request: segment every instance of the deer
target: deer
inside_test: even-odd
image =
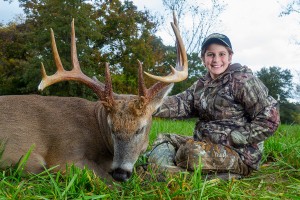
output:
[[[157,81],[151,87],[147,88],[144,80],[142,62],[138,61],[138,95],[126,94],[117,94],[113,92],[109,64],[105,62],[105,82],[103,83],[94,78],[90,78],[82,72],[78,59],[75,38],[74,18],[71,24],[71,56],[72,70],[64,70],[57,48],[53,30],[51,28],[51,45],[54,59],[57,70],[55,74],[48,76],[42,62],[41,65],[42,80],[37,88],[41,91],[53,84],[64,81],[76,81],[83,84],[92,89],[99,99],[95,102],[78,97],[64,97],[36,95],[14,95],[0,96],[0,141],[3,147],[0,163],[0,168],[5,169],[17,165],[20,160],[28,151],[34,145],[24,168],[24,172],[39,174],[49,167],[55,171],[64,171],[67,165],[74,165],[80,168],[88,168],[101,178],[121,182],[128,181],[132,175],[135,163],[140,155],[147,149],[149,141],[149,134],[152,121],[152,115],[160,106],[173,87],[174,83],[185,80],[188,76],[188,64],[186,51],[179,31],[177,21],[174,14],[174,20],[171,24],[176,40],[177,57],[176,68],[171,67],[171,73],[165,76],[158,76],[145,72],[144,73]]]

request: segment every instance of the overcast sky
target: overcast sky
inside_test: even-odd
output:
[[[300,15],[292,15],[281,17],[279,15],[283,7],[291,0],[223,0],[227,5],[225,10],[221,16],[222,23],[219,30],[214,31],[226,34],[230,39],[232,43],[234,51],[233,61],[238,62],[244,65],[247,65],[256,71],[263,67],[276,66],[291,69],[291,72],[300,71],[300,45],[295,45],[295,40],[300,41]],[[0,0],[0,22],[5,23],[14,18],[15,15],[22,12],[18,5],[16,0],[11,4]],[[164,12],[162,4],[162,0],[133,0],[134,4],[140,9],[147,8],[153,11]],[[161,38],[167,41],[171,37],[167,34],[160,33]],[[195,3],[202,1],[200,0],[194,0]]]
[[[295,40],[300,41],[300,15],[294,15],[279,17],[280,13],[289,0],[226,0],[224,1],[227,5],[219,20],[223,20],[220,29],[214,31],[223,33],[229,37],[233,46],[234,52],[233,61],[250,66],[253,70],[258,70],[263,67],[276,66],[300,71],[300,45],[295,45]],[[152,10],[160,11],[163,6],[161,0],[134,0],[134,2],[141,10],[144,6]],[[201,2],[198,0],[194,0],[194,2]]]

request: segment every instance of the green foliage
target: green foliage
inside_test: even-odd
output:
[[[160,62],[163,58],[163,45],[161,41],[157,39],[154,35],[157,26],[152,16],[147,12],[138,11],[131,1],[125,1],[123,5],[120,1],[102,2],[98,7],[99,17],[104,24],[103,30],[102,30],[107,41],[102,49],[102,56],[112,65],[113,73],[117,75],[122,74],[121,78],[124,82],[118,85],[117,90],[123,93],[137,93],[137,74],[138,64],[137,60],[140,60],[143,64],[146,71],[154,66],[156,62]],[[134,84],[132,85],[131,80],[135,80]],[[128,84],[133,87],[128,87],[127,84]],[[125,81],[130,81],[129,84]]]
[[[286,102],[289,97],[290,99],[293,90],[292,79],[293,77],[290,70],[288,69],[281,69],[283,68],[273,66],[273,67],[266,68],[266,67],[263,68],[259,71],[257,73],[258,78],[264,83],[269,90],[269,94],[276,99],[280,99],[280,102]]]
[[[295,86],[295,89],[293,97],[296,101],[300,102],[300,71],[296,71],[296,76],[297,74],[296,79],[297,80],[298,80]]]
[[[53,73],[55,69],[53,61],[50,43],[50,28],[54,29],[57,44],[61,57],[63,63],[66,69],[70,69],[70,23],[73,17],[76,17],[76,22],[80,23],[79,29],[85,27],[86,27],[86,31],[82,31],[77,34],[77,38],[79,41],[90,38],[96,37],[97,32],[91,25],[90,13],[87,11],[91,11],[91,6],[87,4],[81,5],[79,1],[52,1],[26,1],[21,3],[27,14],[25,23],[17,26],[25,27],[26,28],[14,30],[16,37],[8,39],[9,44],[22,45],[25,56],[21,57],[18,53],[13,55],[22,60],[19,66],[18,70],[14,70],[11,66],[7,66],[7,71],[12,70],[16,71],[18,74],[8,77],[8,78],[13,78],[18,85],[16,93],[21,94],[36,93],[38,84],[41,79],[40,70],[41,63],[43,61],[49,74]],[[62,91],[68,95],[76,95],[85,96],[82,91],[81,87],[75,84],[64,83],[66,84],[61,84],[61,89],[55,90],[55,86],[50,88],[50,93],[55,93],[55,91]],[[79,44],[78,46],[79,52],[84,51],[88,54],[93,54],[93,49],[88,46],[88,41],[83,45]],[[89,63],[87,59],[85,59],[80,53],[79,58],[84,66]],[[83,69],[87,74],[92,69],[83,67]],[[3,58],[10,61],[11,55],[7,55]],[[24,40],[16,40],[16,38],[20,37],[23,36]],[[5,94],[12,93],[9,89]],[[6,47],[10,49],[12,45],[8,45]],[[7,82],[5,78],[2,82]],[[13,84],[11,88],[16,87]]]
[[[299,117],[300,110],[299,103],[292,103],[288,101],[288,98],[292,97],[293,91],[294,91],[294,87],[292,83],[292,79],[293,77],[290,70],[277,67],[273,67],[265,68],[265,67],[258,71],[257,74],[258,78],[264,83],[269,90],[269,94],[276,99],[277,99],[280,105],[280,115],[281,121],[282,123],[291,124],[297,123],[298,124],[300,123],[299,121],[300,115]],[[296,87],[295,90],[297,89]]]
[[[20,88],[24,87],[23,79],[22,81],[23,70],[22,65],[26,62],[27,58],[26,45],[22,42],[26,40],[26,35],[21,33],[27,29],[26,25],[19,25],[12,23],[7,26],[0,26],[0,94],[17,94],[21,92]]]
[[[144,70],[157,75],[165,75],[170,72],[169,65],[175,65],[176,57],[176,47],[163,45],[162,41],[154,35],[158,25],[157,20],[147,11],[142,12],[130,1],[82,1],[74,0],[70,1],[48,0],[30,1],[18,0],[27,15],[24,24],[16,25],[11,24],[6,27],[0,27],[0,33],[3,37],[0,51],[2,62],[0,62],[0,91],[0,95],[37,93],[37,85],[41,79],[40,72],[40,63],[43,62],[49,75],[53,74],[56,70],[52,55],[50,40],[50,28],[54,30],[57,46],[63,65],[67,70],[71,70],[70,47],[70,22],[75,18],[75,26],[78,56],[83,72],[89,76],[96,76],[100,81],[104,81],[104,62],[109,62],[113,80],[113,85],[116,93],[137,93],[137,70],[138,66],[137,59],[143,62]],[[79,96],[90,99],[95,99],[96,97],[91,90],[81,84],[70,82],[64,82],[51,86],[42,93],[46,95],[73,96]],[[189,63],[189,78],[185,81],[175,85],[172,94],[176,94],[187,89],[206,70],[202,65],[197,53],[190,53],[188,57]],[[146,78],[146,84],[149,88],[156,81]],[[14,35],[14,37],[4,37],[6,35]]]
[[[287,102],[283,102],[281,103],[280,104],[280,118],[282,123],[287,124],[300,124],[300,103],[293,103]]]
[[[28,94],[37,93],[37,86],[41,79],[40,70],[41,62],[43,62],[48,75],[54,74],[56,70],[52,54],[50,36],[50,28],[54,31],[59,54],[66,71],[71,69],[70,46],[70,24],[73,18],[75,19],[75,27],[78,57],[83,72],[91,77],[96,76],[100,81],[104,81],[104,63],[109,62],[112,75],[114,91],[118,93],[126,93],[137,94],[137,79],[138,59],[143,63],[144,70],[157,75],[165,75],[170,73],[169,65],[175,66],[176,56],[176,50],[174,46],[165,46],[160,39],[154,35],[158,25],[157,20],[147,11],[142,12],[130,1],[123,2],[119,1],[79,1],[75,0],[69,1],[48,0],[30,1],[18,0],[26,13],[26,19],[23,24],[16,25],[12,24],[0,27],[1,42],[0,47],[0,91],[0,95],[15,94]],[[46,95],[71,96],[78,96],[90,99],[96,99],[96,95],[88,88],[79,83],[69,82],[62,82],[48,88],[42,93]],[[189,77],[186,81],[176,84],[172,92],[174,94],[184,91],[204,73],[205,69],[202,65],[197,53],[188,54],[189,69]],[[145,77],[146,85],[149,87],[157,81]]]
[[[25,23],[17,26],[26,28],[16,28],[12,25],[4,26],[0,27],[0,34],[4,36],[13,33],[16,37],[1,37],[1,42],[0,57],[1,55],[0,70],[1,73],[0,80],[1,87],[0,94],[21,94],[36,93],[38,84],[41,78],[40,73],[40,63],[43,62],[46,68],[47,73],[51,75],[56,71],[52,55],[50,40],[50,27],[54,30],[57,46],[63,65],[67,70],[71,70],[70,47],[70,24],[73,18],[75,19],[75,26],[78,57],[83,72],[89,76],[97,76],[99,80],[103,81],[104,69],[104,62],[110,63],[112,76],[122,74],[122,78],[116,82],[118,92],[125,93],[137,93],[137,72],[138,66],[137,59],[141,60],[144,64],[145,70],[154,67],[156,62],[161,62],[164,58],[163,44],[158,38],[154,36],[157,24],[149,12],[144,12],[138,11],[131,1],[122,2],[120,1],[80,1],[76,0],[68,1],[51,0],[27,1],[19,0],[20,4],[23,8],[26,14],[26,18]],[[48,94],[64,96],[79,96],[91,99],[96,98],[91,90],[77,83],[65,82],[47,88],[44,94]],[[128,88],[126,80],[132,82]],[[12,50],[7,52],[6,49]]]

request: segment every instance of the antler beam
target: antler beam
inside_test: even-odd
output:
[[[186,51],[179,31],[177,21],[174,13],[173,12],[173,16],[174,22],[171,22],[171,25],[175,34],[176,38],[177,54],[177,59],[176,68],[170,66],[171,68],[171,72],[169,75],[165,76],[157,76],[144,72],[145,74],[154,79],[162,82],[169,83],[179,82],[185,80],[188,76],[188,64]],[[182,71],[177,70],[182,68]]]
[[[106,76],[105,88],[96,81],[90,78],[84,74],[81,70],[78,59],[77,55],[77,51],[75,41],[75,37],[74,18],[71,25],[71,59],[73,67],[71,71],[66,71],[63,66],[58,52],[55,39],[53,30],[51,28],[51,39],[53,55],[57,71],[54,75],[48,76],[42,62],[41,66],[42,80],[37,89],[42,90],[51,85],[62,81],[71,80],[82,82],[93,90],[101,100],[107,102],[111,105],[113,102],[112,90],[112,86],[110,74],[109,67],[108,63],[106,63],[105,78]]]
[[[92,89],[103,102],[106,102],[106,105],[112,107],[114,103],[110,73],[108,63],[106,63],[105,76],[106,80],[105,85],[101,84],[85,75],[81,70],[78,59],[77,55],[77,51],[75,41],[75,37],[74,18],[71,25],[71,59],[73,67],[71,71],[66,71],[63,67],[57,48],[56,44],[53,30],[51,28],[51,37],[52,49],[56,67],[58,72],[50,76],[47,75],[43,63],[41,68],[42,76],[42,80],[37,89],[42,90],[47,87],[58,82],[69,80],[79,81],[83,83]],[[173,14],[174,22],[171,22],[171,25],[175,34],[176,40],[177,59],[176,68],[171,67],[172,72],[166,76],[157,76],[144,72],[149,76],[154,79],[159,81],[150,88],[146,89],[142,73],[142,65],[139,61],[139,95],[143,100],[144,104],[145,103],[149,102],[162,88],[171,83],[178,82],[182,81],[188,77],[188,64],[186,51],[179,31],[177,21],[174,12]]]
[[[188,76],[188,63],[187,56],[184,44],[180,34],[176,17],[174,11],[173,13],[173,18],[174,22],[171,22],[171,25],[175,34],[176,38],[176,43],[177,59],[176,68],[171,67],[172,72],[169,75],[165,76],[157,76],[144,72],[145,74],[154,79],[160,81],[153,85],[151,88],[147,89],[145,86],[144,80],[142,74],[142,65],[139,61],[139,94],[142,98],[145,103],[150,101],[160,90],[170,83],[179,82],[186,79]]]

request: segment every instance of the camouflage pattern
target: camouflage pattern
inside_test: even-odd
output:
[[[148,162],[151,163],[155,163],[159,165],[160,166],[176,166],[175,161],[175,157],[176,151],[174,146],[165,140],[163,140],[160,144],[156,145],[155,146],[149,153],[148,158]]]
[[[268,90],[260,80],[254,76],[252,72],[248,67],[238,64],[234,64],[229,66],[227,70],[215,80],[211,79],[209,74],[201,78],[185,91],[181,93],[167,98],[163,104],[154,115],[158,117],[173,118],[187,118],[196,117],[199,119],[196,124],[194,131],[194,141],[209,141],[218,146],[210,148],[205,147],[201,144],[195,143],[203,149],[210,151],[214,149],[225,152],[229,157],[233,154],[237,154],[242,161],[241,166],[245,164],[253,169],[258,169],[263,150],[263,141],[275,132],[280,122],[278,104],[276,100],[268,95]],[[214,153],[208,153],[213,156]],[[197,149],[198,147],[191,147]]]
[[[252,171],[248,166],[243,163],[238,153],[231,149],[220,144],[215,144],[209,141],[194,141],[192,137],[176,135],[177,134],[160,134],[155,142],[153,150],[149,153],[148,158],[148,163],[155,163],[160,166],[160,168],[173,172],[183,171],[186,170],[190,171],[194,171],[196,166],[197,168],[200,163],[203,174],[228,172],[236,174],[247,175]]]

